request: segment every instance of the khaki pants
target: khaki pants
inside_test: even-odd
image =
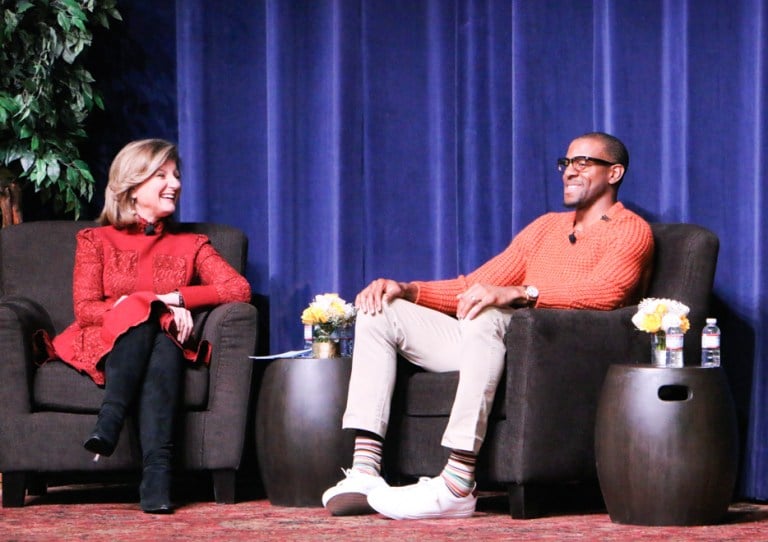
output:
[[[511,317],[511,310],[487,308],[472,320],[459,320],[440,312],[398,298],[389,304],[385,303],[381,313],[371,314],[357,313],[352,369],[346,412],[343,418],[343,427],[368,431],[385,437],[387,429],[396,374],[396,357],[399,353],[410,362],[431,372],[460,371],[460,378],[449,421],[442,440],[442,445],[451,449],[478,452],[484,439],[487,427],[487,420],[504,366],[505,352],[504,336]]]

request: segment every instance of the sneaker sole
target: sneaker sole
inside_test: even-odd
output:
[[[410,515],[406,514],[401,517],[393,518],[394,519],[414,520],[423,519],[447,519],[468,518],[474,516],[474,510],[470,511],[464,511],[449,513],[441,513],[418,515]]]
[[[366,515],[375,513],[375,511],[368,503],[366,495],[361,493],[342,493],[331,498],[325,506],[330,511],[332,516]]]

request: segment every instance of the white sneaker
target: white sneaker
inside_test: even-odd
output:
[[[466,497],[456,497],[449,490],[440,476],[433,478],[423,478],[416,484],[399,487],[385,487],[370,492],[368,496],[368,502],[371,507],[378,512],[393,519],[417,519],[460,518],[472,516],[475,510],[477,499],[473,492]]]
[[[367,502],[367,495],[376,488],[389,488],[385,480],[380,476],[369,475],[352,469],[342,469],[345,478],[324,492],[322,496],[322,504],[335,516],[370,514],[375,512]]]

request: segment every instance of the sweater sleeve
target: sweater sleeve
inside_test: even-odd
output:
[[[466,276],[461,274],[456,279],[429,281],[415,281],[418,291],[416,303],[450,314],[456,313],[458,303],[457,295],[465,291],[472,285],[477,283],[503,286],[520,285],[525,274],[526,266],[526,255],[528,251],[526,244],[527,236],[518,234],[512,241],[505,250],[488,261]],[[534,222],[523,230],[537,227]]]
[[[233,268],[213,247],[207,237],[200,235],[198,241],[199,245],[195,255],[194,266],[196,274],[200,283],[179,288],[187,308],[193,309],[206,306],[211,306],[234,301],[250,302],[251,296],[251,289],[248,281]]]

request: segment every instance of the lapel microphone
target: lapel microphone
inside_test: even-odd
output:
[[[575,237],[575,232],[571,232],[568,236],[568,239],[571,244],[575,244],[577,240],[576,235]],[[607,215],[602,215],[600,219],[601,220],[607,222],[611,220]]]
[[[151,223],[149,223],[145,226],[144,233],[145,235],[150,236],[151,236],[155,234],[155,225]]]

